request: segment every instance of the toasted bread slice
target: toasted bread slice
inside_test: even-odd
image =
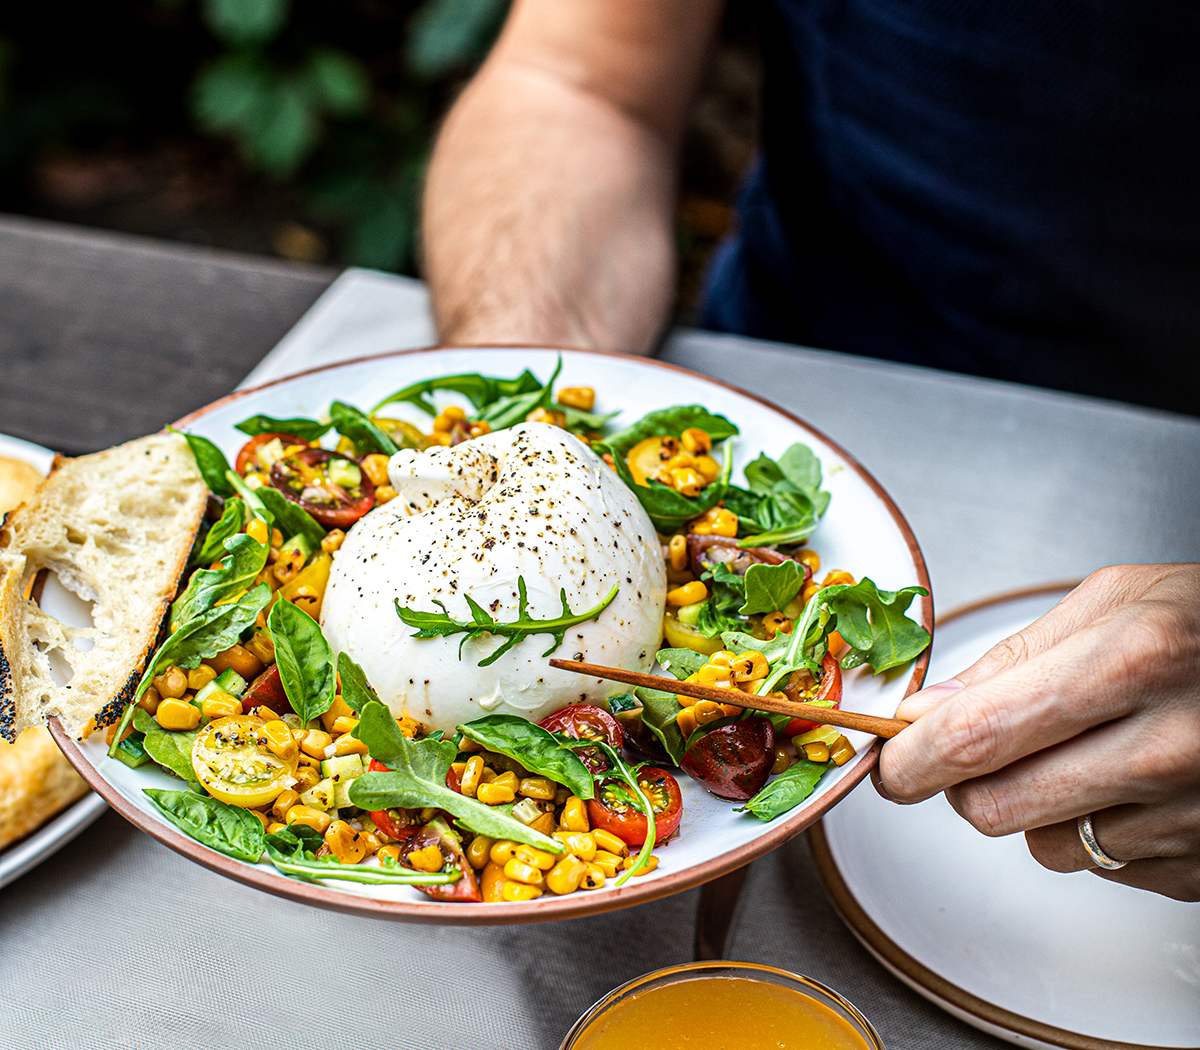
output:
[[[70,735],[81,736],[89,724],[106,725],[118,717],[154,648],[165,612],[174,596],[205,509],[207,490],[183,437],[162,432],[86,457],[61,461],[33,497],[11,514],[0,533],[0,734],[12,742],[21,730],[56,715]],[[32,595],[41,570],[52,572],[63,586],[91,604],[91,627],[72,627],[43,612]]]

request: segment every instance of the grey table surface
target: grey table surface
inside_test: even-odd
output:
[[[66,849],[0,894],[0,1043],[12,1047],[324,1047],[349,1043],[366,1047],[553,1047],[575,1016],[609,987],[648,969],[690,957],[696,894],[605,916],[549,926],[465,929],[399,926],[329,913],[273,899],[193,866],[108,814]],[[936,599],[943,609],[998,590],[1079,576],[1106,562],[1196,559],[1200,537],[1200,422],[1142,409],[752,340],[681,331],[663,349],[664,358],[765,394],[830,432],[870,466],[910,518],[929,560]],[[93,449],[150,430],[232,387],[267,353],[334,278],[334,273],[16,220],[0,220],[0,431],[76,452]],[[803,837],[752,866],[727,954],[782,965],[831,983],[868,1011],[891,1049],[1003,1046],[934,1009],[880,969],[841,925],[819,888]]]

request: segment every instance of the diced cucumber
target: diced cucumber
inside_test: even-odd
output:
[[[327,469],[330,480],[335,484],[344,488],[354,488],[361,484],[362,478],[361,469],[354,463],[346,459],[332,459],[328,461]]]
[[[299,796],[299,800],[302,804],[323,810],[335,808],[335,797],[336,783],[330,778],[324,778]]]
[[[341,809],[355,805],[349,798],[349,790],[355,778],[346,778],[335,782],[334,801],[335,808]]]
[[[197,692],[194,698],[194,702],[201,702],[213,693],[218,691],[222,691],[239,698],[243,695],[248,687],[247,680],[231,668],[228,668]]]
[[[312,556],[314,549],[312,542],[307,536],[301,533],[297,534],[287,539],[280,548],[281,553],[292,550],[296,550],[302,553],[306,561]]]
[[[124,764],[131,768],[137,768],[147,763],[150,759],[143,745],[144,736],[139,733],[134,733],[119,742],[116,746],[113,756]]]
[[[702,601],[679,607],[676,611],[676,616],[679,622],[693,627],[698,621],[699,614],[705,603],[706,602]]]
[[[362,757],[356,754],[337,756],[322,761],[320,768],[322,776],[338,780],[352,779],[363,774],[365,770]]]

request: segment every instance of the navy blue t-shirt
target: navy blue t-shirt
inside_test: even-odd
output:
[[[1007,4],[983,0],[763,0],[764,98],[761,160],[742,193],[738,234],[717,254],[703,318],[714,328],[1198,412],[1200,324],[1200,4],[1187,0],[1046,0]]]

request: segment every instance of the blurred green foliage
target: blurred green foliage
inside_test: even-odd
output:
[[[341,0],[337,3],[291,0],[111,0],[103,4],[4,5],[0,28],[0,208],[19,196],[40,156],[57,149],[84,152],[122,143],[135,151],[165,140],[199,136],[228,147],[246,179],[272,183],[294,197],[302,219],[335,233],[343,261],[392,269],[411,268],[415,238],[417,196],[436,123],[455,91],[485,53],[506,12],[509,0]]]

